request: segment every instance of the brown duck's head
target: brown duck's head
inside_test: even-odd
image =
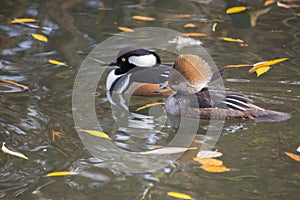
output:
[[[169,75],[168,83],[171,88],[179,94],[192,94],[196,93],[205,87],[210,81],[212,76],[212,72],[209,65],[203,59],[196,55],[188,54],[183,55],[179,55],[177,58]]]

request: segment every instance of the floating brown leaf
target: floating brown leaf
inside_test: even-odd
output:
[[[136,15],[131,17],[133,18],[132,19],[144,21],[155,21],[156,19],[152,17],[149,17]]]
[[[134,32],[134,30],[130,28],[126,27],[118,27],[119,30],[126,32]]]
[[[14,81],[5,79],[6,80],[0,80],[0,82],[8,83],[14,85],[15,85],[25,90],[29,90],[31,89],[27,86]]]
[[[136,109],[135,111],[139,111],[153,106],[159,105],[163,105],[166,103],[164,102],[157,102],[153,103],[147,104],[143,106]]]
[[[191,37],[202,37],[208,35],[204,33],[184,33],[181,35]]]
[[[284,152],[286,155],[296,161],[300,162],[300,156],[289,152]]]
[[[207,165],[203,165],[199,168],[201,168],[206,171],[211,172],[218,173],[230,171],[230,169],[225,166],[221,166]]]

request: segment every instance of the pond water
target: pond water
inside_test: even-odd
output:
[[[258,17],[252,28],[244,15],[233,18],[226,14],[226,3],[218,0],[172,1],[100,1],[96,0],[84,1],[8,1],[4,0],[0,9],[0,48],[0,80],[12,80],[31,88],[25,91],[18,86],[7,83],[0,82],[0,143],[5,142],[7,147],[24,154],[30,158],[27,160],[0,152],[0,199],[175,199],[166,193],[172,191],[186,194],[195,199],[299,199],[300,178],[299,163],[285,155],[284,151],[300,155],[296,150],[300,144],[299,133],[299,118],[300,30],[300,8],[285,8],[272,4],[269,11]],[[184,33],[192,32],[205,33],[204,37],[193,37],[201,40],[205,49],[219,68],[232,64],[251,64],[262,61],[285,57],[289,59],[272,67],[270,71],[258,77],[254,74],[248,74],[248,68],[232,69],[224,74],[223,81],[226,88],[249,96],[258,105],[264,108],[290,113],[292,117],[288,121],[274,123],[258,122],[251,120],[227,120],[215,148],[224,154],[220,159],[231,171],[220,173],[214,173],[205,171],[187,155],[159,169],[148,172],[133,173],[120,170],[108,159],[119,155],[117,151],[108,153],[96,145],[98,140],[94,139],[87,145],[82,135],[77,132],[72,112],[72,98],[74,82],[80,66],[91,50],[104,40],[120,32],[119,27],[137,28],[148,27],[161,27]],[[128,119],[132,124],[117,124],[112,115],[112,108],[105,91],[105,80],[100,80],[95,96],[97,116],[103,130],[112,138],[112,142],[121,149],[133,152],[150,150],[157,145],[166,145],[174,136],[177,130],[175,125],[155,121],[146,111],[142,111]],[[137,97],[132,99],[133,109],[143,105],[164,99]],[[58,177],[44,177],[48,173],[56,171],[77,171],[79,175]],[[16,18],[33,18],[39,21],[33,23],[9,23]],[[205,120],[200,123],[197,138],[202,138],[208,125]],[[160,54],[164,62],[172,62],[175,55],[162,51]],[[49,42],[38,41],[31,36],[32,33],[44,34]],[[154,17],[153,21],[132,20],[133,15]],[[220,36],[244,40],[244,42],[231,42],[220,40]],[[49,59],[65,62],[67,66],[57,65],[49,63]],[[265,12],[263,8],[256,7],[253,15]],[[196,28],[184,28],[189,23],[195,24]],[[111,49],[119,49],[122,45],[115,44]],[[112,52],[108,57],[113,58],[118,52]],[[98,157],[91,151],[91,147],[96,149]],[[88,125],[84,128],[95,129]],[[54,135],[59,131],[62,135]]]

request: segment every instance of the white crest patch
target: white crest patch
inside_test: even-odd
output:
[[[150,55],[135,56],[131,56],[128,58],[128,62],[136,66],[141,67],[151,67],[157,64],[157,58],[152,54],[148,54]]]

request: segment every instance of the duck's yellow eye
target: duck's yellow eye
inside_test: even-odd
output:
[[[123,57],[121,60],[123,61],[121,62],[125,62],[126,60],[127,59]]]

